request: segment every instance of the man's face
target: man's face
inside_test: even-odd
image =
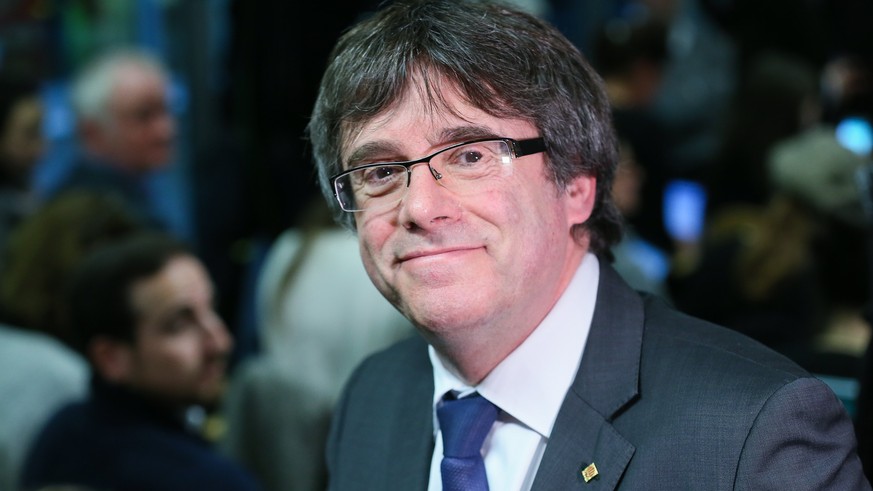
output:
[[[117,163],[134,172],[146,172],[160,168],[169,163],[172,157],[176,127],[174,119],[168,106],[166,81],[157,73],[135,65],[130,65],[119,69],[113,90],[108,101],[108,122],[100,128],[104,157]]]
[[[514,159],[512,172],[488,179],[477,193],[460,195],[438,184],[425,165],[414,166],[407,196],[397,205],[387,210],[357,212],[355,216],[364,265],[378,289],[423,331],[430,341],[450,339],[455,335],[503,336],[519,344],[550,310],[572,276],[586,249],[574,241],[570,231],[572,224],[585,222],[593,202],[594,178],[577,178],[589,197],[557,188],[547,173],[544,152]],[[415,160],[455,143],[485,137],[533,138],[539,136],[536,126],[526,121],[495,118],[465,103],[453,90],[442,93],[453,111],[437,110],[419,98],[419,90],[412,89],[398,104],[351,133],[342,150],[344,167],[383,161]]]
[[[138,319],[135,341],[131,349],[130,367],[123,383],[131,387],[172,403],[185,404],[195,403],[209,405],[218,402],[224,386],[227,356],[233,344],[226,327],[213,308],[213,296],[212,287],[204,267],[195,259],[188,256],[178,256],[170,261],[158,274],[138,282],[131,289],[131,302]]]

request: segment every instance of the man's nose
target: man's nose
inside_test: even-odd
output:
[[[443,185],[442,177],[439,172],[427,163],[423,162],[412,168],[408,188],[400,206],[400,221],[407,227],[414,224],[420,227],[426,227],[438,220],[450,219],[456,217],[458,208],[456,198],[452,192]],[[416,172],[417,168],[422,170]]]
[[[206,347],[210,352],[220,354],[226,354],[233,348],[233,340],[222,319],[214,312],[207,315],[208,318],[203,321],[203,336]]]

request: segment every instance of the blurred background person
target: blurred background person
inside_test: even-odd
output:
[[[714,153],[720,142],[723,120],[731,102],[731,97],[736,89],[739,70],[736,41],[724,30],[706,7],[705,0],[637,0],[628,2],[619,2],[629,11],[667,26],[666,40],[667,56],[662,70],[660,84],[653,100],[651,110],[653,121],[662,137],[667,175],[673,178],[695,181],[711,164]]]
[[[873,61],[850,52],[837,54],[828,60],[821,70],[821,92],[823,103],[823,120],[827,123],[837,125],[849,118],[857,118],[864,119],[869,123],[873,115]],[[870,153],[869,140],[867,146],[849,146],[858,153]]]
[[[816,124],[821,116],[815,67],[798,56],[774,51],[760,53],[751,60],[737,83],[738,88],[731,96],[731,104],[721,123],[721,138],[708,165],[701,168],[692,181],[685,181],[685,186],[696,186],[703,207],[698,222],[698,232],[679,242],[681,246],[675,249],[672,270],[674,279],[684,276],[687,271],[696,267],[702,230],[711,226],[715,216],[729,216],[735,211],[742,214],[755,207],[766,206],[775,189],[766,164],[769,153],[775,144]],[[668,208],[677,218],[682,216],[682,208],[677,206]]]
[[[6,253],[6,265],[0,276],[0,318],[7,323],[23,328],[46,333],[69,345],[73,343],[72,335],[66,330],[64,286],[70,273],[88,252],[105,243],[128,235],[143,227],[115,197],[81,191],[63,194],[46,202],[20,225],[10,239]]]
[[[603,78],[612,111],[613,122],[628,151],[632,151],[634,164],[628,164],[629,176],[639,169],[646,177],[637,183],[637,205],[624,216],[637,235],[663,250],[672,251],[673,243],[666,231],[663,219],[663,193],[667,182],[672,176],[668,160],[667,136],[657,121],[653,106],[662,84],[663,74],[668,57],[667,24],[650,18],[631,18],[619,17],[603,24],[594,41],[593,56],[596,70]]]
[[[307,219],[297,227],[289,228],[273,244],[265,260],[257,281],[256,309],[262,352],[243,363],[233,375],[224,409],[228,430],[221,445],[232,456],[249,466],[268,491],[324,490],[327,484],[327,472],[324,455],[330,419],[344,382],[365,357],[414,332],[411,325],[373,286],[359,258],[357,238],[351,232],[336,225],[323,198],[315,197],[307,210]]]
[[[53,416],[29,451],[22,476],[22,488],[28,490],[54,484],[84,485],[100,489],[187,490],[260,490],[255,481],[242,469],[215,452],[201,435],[202,415],[219,404],[224,390],[226,365],[233,341],[213,306],[214,294],[208,274],[200,261],[181,243],[162,235],[143,234],[97,249],[77,268],[69,285],[69,321],[81,354],[87,358],[94,372],[87,400],[63,407]]]
[[[0,489],[13,489],[28,447],[41,427],[57,408],[81,397],[86,393],[88,377],[87,362],[71,348],[73,339],[66,325],[63,288],[71,271],[91,249],[135,232],[139,225],[126,211],[124,207],[109,197],[85,193],[72,192],[50,201],[25,218],[11,236],[5,267],[0,272],[0,393],[5,394],[0,400]]]
[[[0,400],[0,490],[15,490],[27,447],[31,444],[41,427],[57,408],[83,396],[86,391],[88,376],[87,365],[81,357],[56,339],[45,334],[26,330],[0,323],[0,392],[3,396]]]
[[[29,215],[36,207],[36,199],[31,184],[31,174],[43,152],[44,145],[41,128],[42,118],[42,105],[36,83],[18,81],[3,76],[0,71],[0,251],[5,248],[9,235],[25,216]],[[2,258],[0,258],[0,269],[2,269]]]
[[[691,314],[732,327],[786,354],[812,373],[857,379],[860,375],[860,361],[870,335],[870,327],[862,316],[870,293],[869,262],[866,241],[866,222],[855,175],[868,161],[844,147],[837,140],[832,127],[823,124],[776,144],[767,158],[766,164],[774,189],[772,197],[765,205],[740,205],[729,208],[712,217],[702,248],[700,262],[694,270],[674,283],[671,291],[678,307]]]
[[[80,151],[66,175],[46,195],[53,196],[75,189],[110,194],[123,201],[133,215],[147,225],[169,231],[172,223],[161,215],[160,197],[153,195],[148,186],[148,177],[171,163],[176,135],[176,122],[169,108],[169,75],[159,60],[144,50],[128,48],[115,48],[99,55],[88,63],[76,76],[71,88],[71,102],[75,112]]]
[[[632,223],[633,219],[643,206],[642,199],[642,191],[648,175],[636,159],[636,153],[628,140],[619,135],[619,162],[611,190],[614,202],[624,218],[631,222],[625,226],[623,239],[611,248],[614,256],[613,268],[635,289],[656,294],[669,301],[669,294],[666,281],[670,270],[670,260],[669,253],[641,236]]]

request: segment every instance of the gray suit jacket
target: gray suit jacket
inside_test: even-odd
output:
[[[644,298],[628,287],[612,268],[601,262],[601,276],[593,321],[580,368],[562,406],[533,485],[534,490],[611,490],[615,489],[702,490],[870,490],[857,456],[852,422],[832,391],[786,358],[741,335],[676,312],[654,297]],[[426,490],[433,443],[432,400],[433,380],[425,342],[416,336],[366,360],[350,379],[333,420],[327,454],[331,490]],[[593,462],[600,474],[586,484],[580,472]]]

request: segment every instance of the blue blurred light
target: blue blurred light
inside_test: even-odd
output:
[[[702,234],[704,226],[707,198],[707,192],[703,185],[695,181],[676,179],[669,182],[665,188],[664,193],[663,211],[664,215],[664,225],[669,235],[675,240],[682,242],[696,242]]]
[[[862,156],[869,156],[873,150],[873,128],[868,120],[858,117],[851,117],[843,120],[836,126],[836,137],[840,144],[851,151]]]

